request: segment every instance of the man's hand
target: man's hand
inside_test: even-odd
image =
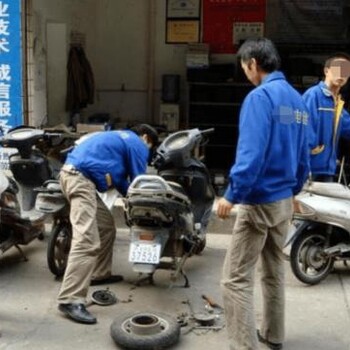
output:
[[[294,197],[293,200],[293,212],[296,213],[302,213],[302,209],[300,205],[299,201],[297,201]]]
[[[230,215],[230,213],[231,209],[235,206],[230,202],[228,201],[223,197],[219,199],[217,205],[217,214],[219,218],[224,219],[228,218]]]

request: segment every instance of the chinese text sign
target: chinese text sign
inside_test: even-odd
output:
[[[1,131],[6,133],[11,128],[19,125],[23,123],[22,114],[22,80],[21,49],[21,0],[1,0],[0,3],[0,123]]]

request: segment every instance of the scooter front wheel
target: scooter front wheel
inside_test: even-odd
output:
[[[312,285],[319,283],[328,276],[334,265],[334,259],[324,253],[326,241],[325,235],[318,233],[316,230],[305,233],[303,232],[295,241],[292,245],[290,259],[291,267],[294,274],[301,282]]]
[[[54,226],[50,235],[48,243],[47,252],[47,260],[49,268],[52,273],[58,277],[63,276],[66,268],[67,264],[68,257],[71,245],[72,236],[72,232],[71,225],[66,223],[59,223]]]

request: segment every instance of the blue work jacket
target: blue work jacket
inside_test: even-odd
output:
[[[72,165],[95,184],[98,191],[104,192],[110,188],[114,187],[125,196],[129,183],[137,176],[146,172],[149,153],[149,148],[137,134],[129,130],[121,130],[119,131],[109,131],[96,133],[77,145],[67,156],[66,164]]]
[[[343,107],[344,102],[340,99],[336,101],[323,81],[318,84],[310,88],[303,94],[303,98],[308,109],[310,118],[310,127],[309,134],[311,151],[310,164],[312,174],[317,175],[334,175],[336,172],[336,164],[339,139],[341,136],[350,139],[350,116]]]
[[[260,84],[247,95],[243,103],[240,113],[239,136],[235,163],[232,167],[229,174],[229,184],[224,196],[230,203],[259,204],[268,203],[291,197],[299,192],[307,178],[309,170],[309,151],[307,137],[308,116],[306,107],[300,95],[286,80],[282,72],[276,71],[267,75]]]

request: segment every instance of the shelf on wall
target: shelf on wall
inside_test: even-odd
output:
[[[205,148],[205,161],[210,171],[213,169],[220,169],[224,172],[227,172],[234,162],[238,137],[239,113],[242,102],[247,94],[255,87],[248,82],[228,81],[229,78],[234,80],[234,75],[226,77],[220,81],[224,69],[221,65],[219,75],[215,77],[215,66],[211,66],[210,75],[214,80],[208,82],[208,72],[201,76],[200,71],[196,71],[191,77],[191,81],[188,81],[188,106],[187,125],[192,128],[197,127],[201,129],[208,128],[214,128],[215,130],[208,138],[208,142]],[[193,79],[194,76],[198,80]]]
[[[220,102],[215,102],[201,101],[198,101],[194,102],[190,102],[190,104],[196,106],[194,105],[201,106],[199,105],[208,106],[239,106],[242,104],[238,103]]]

